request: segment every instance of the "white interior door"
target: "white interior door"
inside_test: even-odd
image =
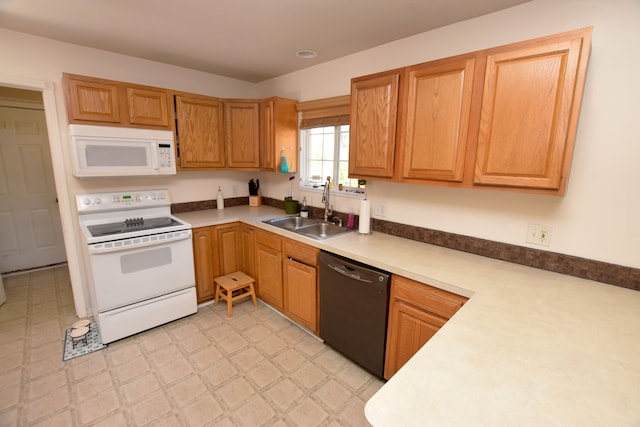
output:
[[[30,109],[7,107],[0,107],[0,272],[4,273],[54,264],[66,261],[66,257],[57,200],[44,111]]]

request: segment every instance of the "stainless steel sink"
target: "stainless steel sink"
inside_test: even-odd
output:
[[[288,216],[262,221],[265,223],[315,239],[321,240],[349,232],[350,230],[332,223],[317,219],[305,218],[297,216]]]
[[[289,230],[294,230],[303,227],[316,224],[323,221],[318,219],[305,218],[298,216],[287,216],[264,221],[266,223],[281,228]]]
[[[347,228],[341,227],[335,224],[327,222],[321,222],[316,224],[307,226],[299,229],[295,230],[296,233],[309,237],[322,240],[331,237],[352,231]]]

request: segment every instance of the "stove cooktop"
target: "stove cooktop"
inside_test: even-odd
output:
[[[139,231],[152,230],[159,230],[163,228],[181,225],[181,223],[170,217],[160,217],[158,218],[135,218],[125,219],[124,221],[102,224],[88,225],[87,228],[92,237],[97,237],[115,235]]]

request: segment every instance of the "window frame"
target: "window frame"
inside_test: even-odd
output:
[[[330,175],[332,177],[333,191],[337,185],[339,188],[340,164],[348,161],[348,157],[346,160],[340,157],[341,139],[348,130],[343,129],[343,126],[350,126],[348,125],[333,125],[331,126],[318,126],[300,130],[301,151],[300,158],[300,171],[301,173],[300,186],[307,188],[321,188],[326,181],[326,175],[320,176],[319,182],[311,180],[310,165],[310,151],[311,137],[310,133],[313,129],[328,128],[333,128],[333,160],[313,159],[332,164],[332,169]],[[347,192],[359,193],[364,191],[362,187],[357,187],[357,178],[349,178],[353,185],[343,185],[342,191]]]
[[[323,191],[327,176],[322,176],[319,183],[311,182],[309,168],[309,146],[310,142],[309,129],[315,128],[334,127],[334,134],[333,149],[334,157],[331,174],[332,180],[332,194],[350,196],[364,197],[364,188],[356,186],[344,186],[341,192],[336,182],[339,176],[339,169],[340,163],[346,160],[340,160],[340,126],[349,125],[350,105],[350,95],[321,99],[297,103],[297,109],[300,115],[299,137],[300,145],[299,165],[300,177],[299,184],[301,190],[312,190]]]

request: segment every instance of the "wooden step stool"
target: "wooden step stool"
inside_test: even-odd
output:
[[[235,272],[227,275],[218,277],[214,279],[215,295],[214,305],[218,304],[219,298],[225,299],[227,302],[227,313],[228,317],[232,317],[232,303],[240,299],[251,296],[254,306],[257,306],[254,284],[254,279],[247,275],[241,272]]]

